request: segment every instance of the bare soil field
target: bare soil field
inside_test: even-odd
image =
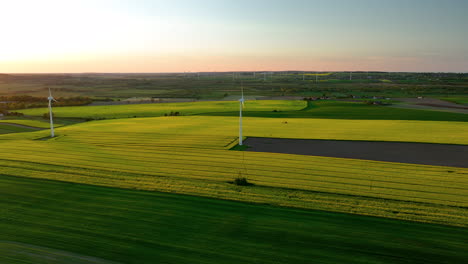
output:
[[[451,102],[433,98],[420,98],[422,99],[414,98],[392,98],[405,104],[395,104],[390,107],[405,108],[414,109],[431,110],[435,110],[451,112],[468,114],[468,107],[463,105],[456,104]]]
[[[468,107],[454,103],[434,98],[392,98],[395,100],[413,104],[422,105],[428,105],[436,107],[449,108],[451,108],[468,109]]]
[[[246,151],[263,152],[268,152],[294,154],[331,157],[361,159],[369,160],[395,162],[441,166],[448,166],[468,168],[468,146],[464,145],[435,144],[419,143],[387,142],[355,141],[321,140],[297,139],[259,138],[251,137],[245,140],[245,144],[250,147]]]

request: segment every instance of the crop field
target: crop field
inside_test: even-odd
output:
[[[464,105],[468,105],[468,96],[460,96],[456,97],[444,97],[440,98],[440,99],[455,103]]]
[[[390,1],[202,1],[28,1],[1,1],[0,82],[0,264],[406,264],[468,264],[468,33],[468,0],[438,1],[415,0],[393,5]]]
[[[363,103],[336,101],[325,101],[309,102],[308,106],[298,111],[281,111],[277,112],[267,111],[258,111],[250,108],[250,102],[247,100],[244,116],[255,117],[265,117],[288,118],[296,117],[301,118],[313,118],[336,119],[355,119],[378,120],[416,120],[439,121],[459,121],[468,122],[468,114],[422,110],[395,108],[387,106],[383,106],[367,105]],[[199,115],[226,116],[238,116],[237,112],[220,111],[209,113],[202,113]]]
[[[239,111],[239,103],[236,101],[215,101],[211,102],[178,103],[148,104],[120,105],[64,107],[58,107],[54,108],[54,113],[56,117],[88,118],[90,119],[111,118],[147,117],[162,116],[166,114],[177,112],[181,115],[189,115],[221,111],[226,112],[235,111]],[[303,101],[255,101],[249,102],[249,109],[260,111],[287,111],[303,109],[307,104]],[[35,108],[33,109],[24,109],[19,111],[27,115],[40,116],[47,112],[47,108]]]
[[[351,119],[384,120],[416,120],[439,121],[468,121],[468,115],[460,113],[456,113],[422,110],[396,108],[381,106],[367,105],[363,103],[335,101],[320,101],[316,102],[294,101],[287,101],[255,100],[246,102],[244,110],[244,116],[249,117],[294,118]],[[146,104],[124,105],[90,106],[54,107],[55,117],[96,119],[115,118],[144,117],[153,117],[162,116],[171,112],[178,112],[182,115],[227,116],[239,116],[238,101],[220,101],[216,102],[209,102]],[[23,109],[18,111],[30,116],[41,116],[48,111],[46,108],[35,108],[33,109]]]
[[[424,165],[340,158],[232,150],[238,143],[238,116],[238,102],[202,102],[198,103],[178,103],[54,108],[55,117],[68,118],[109,119],[77,123],[71,119],[60,119],[55,138],[48,138],[49,130],[0,135],[0,198],[0,229],[0,263],[9,263],[124,263],[301,263],[311,262],[342,263],[352,258],[357,263],[393,263],[402,261],[432,263],[461,263],[468,257],[465,249],[468,223],[468,168]],[[468,124],[456,114],[444,113],[427,121],[428,111],[415,111],[411,120],[391,120],[411,115],[411,111],[387,113],[377,106],[374,121],[367,105],[347,102],[320,102],[309,104],[303,101],[249,101],[244,120],[244,137],[256,137],[436,143],[468,145]],[[2,120],[4,126],[26,129],[12,125],[48,128],[48,123],[37,117],[33,120]],[[237,177],[245,177],[250,184],[244,187],[232,184]],[[41,116],[44,109],[27,109],[27,114]],[[177,112],[185,116],[148,117]],[[347,111],[353,118],[337,119]]]
[[[0,125],[5,124],[14,124],[19,125],[36,128],[50,128],[50,124],[48,122],[35,120],[19,119],[9,119],[5,120],[0,120]],[[61,124],[54,123],[54,127],[59,127],[63,125]]]
[[[468,256],[465,245],[468,231],[464,228],[427,224],[328,212],[302,210],[227,201],[190,196],[138,191],[15,177],[0,176],[0,200],[2,211],[0,215],[0,262],[7,264],[15,263],[50,264],[89,263],[98,264],[127,263],[307,263],[312,260],[317,263],[342,263],[351,260],[356,263],[393,263],[402,261],[425,263],[462,263]]]
[[[229,151],[229,147],[236,143],[235,130],[230,134],[219,131],[230,131],[229,126],[235,127],[236,118],[216,117],[164,117],[152,118],[95,121],[56,129],[59,137],[49,140],[34,140],[46,136],[48,131],[29,133],[29,139],[19,134],[0,136],[0,143],[3,153],[0,163],[5,175],[48,179],[115,187],[168,192],[250,202],[264,203],[301,208],[326,210],[463,226],[468,223],[468,187],[467,169],[321,157],[268,153]],[[443,129],[442,122],[409,122],[399,121],[401,125],[390,132],[376,129],[367,132],[374,134],[374,140],[390,140],[392,134],[406,131],[407,125],[424,131],[428,125],[442,125],[438,133],[436,128],[427,138],[413,134],[412,139],[431,141],[453,141],[453,134]],[[254,130],[261,120],[246,118],[246,136],[269,132],[265,124],[260,123],[263,130]],[[230,184],[241,173],[255,185],[242,187]],[[341,130],[336,135],[358,138],[367,136],[356,131],[354,135]],[[315,127],[312,119],[308,131],[304,122],[296,124],[302,128],[302,137]],[[278,129],[278,135],[289,136],[289,129]],[[465,123],[454,123],[455,129],[466,129]],[[456,143],[467,143],[466,139],[458,138]],[[365,130],[361,124],[355,123],[361,130]],[[277,120],[277,126],[283,125]],[[275,119],[264,119],[271,122]],[[37,149],[39,153],[30,150]]]
[[[328,119],[296,118],[261,118],[254,117],[243,119],[244,129],[244,135],[254,137],[291,138],[304,139],[324,139],[409,142],[459,144],[468,145],[468,123],[464,122],[430,121],[384,120],[350,120]],[[145,144],[145,136],[154,133],[167,134],[173,141],[177,141],[179,136],[187,134],[205,136],[220,136],[232,138],[237,138],[238,124],[238,117],[192,116],[182,116],[180,117],[141,118],[93,121],[61,128],[58,133],[65,135],[83,133],[87,133],[99,135],[106,132],[111,133],[127,133],[130,137],[135,132],[135,140]],[[207,140],[199,143],[209,146],[212,140]],[[27,135],[33,138],[38,133]],[[27,136],[22,134],[21,138]]]
[[[14,126],[6,124],[4,124],[0,123],[0,134],[5,134],[23,132],[30,132],[35,130],[33,129],[32,129],[24,127]]]

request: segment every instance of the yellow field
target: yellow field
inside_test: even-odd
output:
[[[161,191],[304,208],[319,209],[464,226],[468,221],[468,212],[464,207],[468,206],[468,169],[333,158],[269,153],[241,152],[227,150],[228,146],[237,140],[237,118],[215,117],[165,117],[158,118],[125,119],[90,122],[56,129],[58,137],[50,140],[33,140],[46,136],[48,131],[0,136],[0,143],[3,153],[0,163],[4,175],[50,179],[117,187]],[[338,120],[292,120],[286,124],[274,119],[246,118],[245,136],[287,136],[314,138],[325,131],[330,131],[327,138],[354,139],[364,139],[372,134],[374,139],[394,139],[393,134],[412,127],[414,131],[421,131],[442,122],[398,122],[380,127],[368,123],[367,128],[373,130],[365,132],[366,122],[357,120],[354,125]],[[405,140],[433,141],[442,140],[463,143],[467,142],[441,129],[428,135],[407,134]],[[227,183],[240,175],[245,176],[255,186],[241,187]],[[464,124],[453,123],[454,128],[462,128]],[[343,123],[347,129],[338,129]],[[332,129],[332,123],[338,124]]]
[[[206,102],[174,103],[130,104],[124,105],[81,106],[55,107],[53,110],[55,117],[89,118],[93,119],[106,118],[122,118],[143,117],[163,116],[172,112],[179,112],[180,115],[190,115],[202,113],[239,111],[239,101],[208,101]],[[264,100],[260,101],[249,101],[248,106],[250,111],[271,111],[275,110],[280,111],[300,110],[306,107],[307,103],[303,101],[269,100]],[[33,108],[18,110],[26,115],[41,116],[47,112],[47,108]]]
[[[293,118],[244,118],[244,135],[254,137],[321,139],[352,140],[385,141],[419,142],[430,143],[468,144],[468,122],[422,121],[392,120],[356,120]],[[64,134],[76,131],[87,131],[91,133],[104,132],[149,133],[158,133],[171,134],[175,137],[181,134],[218,135],[236,137],[238,132],[238,117],[215,117],[191,116],[189,117],[168,117],[95,121],[73,126],[65,127],[60,130]]]

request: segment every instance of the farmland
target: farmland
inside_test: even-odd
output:
[[[42,129],[50,128],[50,124],[46,122],[41,121],[32,119],[7,119],[5,120],[0,120],[0,134],[6,134],[22,132],[30,132]],[[55,124],[54,127],[58,127],[62,126],[62,124]]]
[[[101,264],[113,261],[120,263],[221,263],[304,263],[312,259],[316,262],[337,263],[347,262],[351,259],[356,263],[395,263],[403,259],[408,262],[433,263],[462,263],[468,256],[465,248],[467,229],[454,227],[407,222],[378,218],[318,211],[311,211],[242,203],[180,195],[138,191],[15,177],[1,176],[0,180],[2,213],[0,217],[0,263],[32,263],[36,264],[51,263],[92,263]]]
[[[417,120],[440,121],[468,121],[468,115],[460,113],[455,113],[421,110],[393,108],[382,106],[367,105],[363,103],[334,101],[323,101],[315,102],[276,100],[255,100],[251,101],[247,101],[243,116],[252,117],[295,118],[351,119],[384,120]],[[204,102],[149,104],[119,105],[56,107],[54,110],[55,117],[76,118],[97,119],[143,117],[154,117],[168,115],[177,112],[182,115],[225,116],[238,116],[238,102],[232,101],[218,101],[214,102]],[[48,111],[46,108],[35,108],[33,109],[23,109],[18,111],[30,116],[41,116]]]
[[[0,120],[0,125],[3,124],[13,124],[30,127],[37,128],[49,128],[50,126],[51,125],[47,122],[35,120],[19,119],[8,119],[6,120]],[[61,124],[54,124],[54,128],[55,127],[63,126]]]
[[[303,1],[130,1],[81,1],[2,1],[0,19],[3,38],[0,47],[0,264],[364,264],[468,264],[468,34],[468,0],[438,1]]]
[[[0,134],[5,134],[23,132],[30,132],[34,130],[34,129],[27,128],[18,126],[9,125],[0,123]]]
[[[57,263],[78,262],[85,259],[98,263],[152,263],[156,260],[169,263],[191,262],[196,263],[223,263],[303,263],[313,259],[318,262],[339,263],[349,259],[365,263],[391,263],[400,260],[431,263],[458,262],[467,257],[465,239],[468,225],[468,169],[460,167],[435,166],[341,158],[230,150],[237,144],[238,118],[238,101],[185,103],[68,107],[54,108],[55,116],[61,118],[109,119],[77,123],[56,127],[56,138],[48,139],[49,130],[0,135],[0,146],[2,150],[0,180],[2,211],[0,215],[0,228],[7,230],[0,235],[0,263],[45,263],[52,258]],[[431,115],[439,112],[414,110],[414,120],[401,120],[410,109],[390,113],[381,110],[374,116],[364,107],[380,107],[348,102],[262,101],[248,101],[244,121],[244,136],[255,137],[432,143],[468,145],[468,124],[461,114],[444,113]],[[1,121],[45,128],[48,124],[36,117],[31,120],[22,119]],[[237,177],[245,177],[251,185],[242,187],[232,183]],[[25,114],[41,116],[44,109],[26,109]],[[339,118],[346,109],[354,118]],[[177,110],[182,116],[160,116]]]
[[[0,19],[3,38],[0,47],[0,264],[359,264],[468,264],[468,34],[468,1],[351,1],[347,0],[325,1],[147,1],[89,1],[2,1]]]
[[[168,115],[177,112],[181,115],[190,115],[202,113],[222,111],[222,112],[239,111],[239,106],[238,102],[230,101],[216,101],[212,102],[177,103],[151,104],[119,105],[94,106],[76,107],[59,107],[54,109],[55,117],[82,118],[94,119],[111,118],[149,117]],[[306,102],[300,101],[276,101],[254,101],[249,104],[250,109],[260,111],[274,111],[272,110],[283,111],[299,110],[306,107]],[[47,112],[47,108],[37,108],[33,109],[25,109],[20,111],[28,115],[36,116],[40,116]]]
[[[395,108],[384,106],[367,105],[363,103],[354,102],[332,101],[320,101],[316,102],[309,102],[307,106],[299,111],[280,111],[276,112],[258,111],[250,108],[250,102],[248,102],[244,116],[257,117],[268,117],[289,118],[293,117],[308,118],[341,119],[355,119],[378,120],[412,120],[445,121],[468,121],[468,114],[443,112],[423,110],[407,109]],[[219,112],[203,113],[200,115],[227,116],[236,116],[238,112],[219,111]]]
[[[180,98],[207,99],[221,99],[227,96],[237,95],[242,81],[247,95],[264,96],[321,96],[325,94],[329,96],[347,97],[351,94],[361,96],[410,97],[422,96],[443,97],[455,97],[466,101],[468,88],[468,74],[446,73],[415,73],[393,72],[354,72],[352,80],[349,80],[350,72],[289,72],[224,72],[148,74],[12,74],[0,76],[0,95],[21,95],[46,96],[49,87],[57,97],[84,96],[90,96],[97,99],[109,98],[114,99],[121,99],[131,97]]]
[[[236,118],[216,117],[164,117],[95,121],[56,129],[58,137],[48,141],[34,140],[46,136],[48,131],[30,133],[28,139],[19,135],[2,136],[1,146],[4,151],[1,162],[5,175],[41,178],[115,187],[168,192],[251,202],[264,203],[301,208],[327,210],[464,226],[467,222],[467,212],[466,169],[321,157],[266,153],[241,152],[227,150],[236,143],[235,130]],[[446,131],[444,122],[435,122],[431,124],[399,121],[392,131],[374,129],[363,134],[365,120],[357,123],[348,123],[349,127],[360,127],[355,133],[348,133],[351,129],[338,130],[328,137],[352,139],[369,138],[372,133],[375,140],[391,140],[394,134],[401,134],[411,126],[415,131],[428,129],[427,125],[432,125],[434,132],[425,137],[408,133],[407,140],[466,144],[466,138],[459,138],[454,142],[450,132]],[[282,128],[283,124],[272,118],[263,121],[276,122],[277,132],[274,137],[295,136],[289,131],[300,131],[299,137],[325,134],[313,127],[319,127],[312,119],[307,129],[307,120],[296,124],[301,130],[294,127]],[[262,119],[246,118],[246,135],[263,135],[271,132],[264,129],[268,123],[262,123]],[[246,175],[255,186],[244,188],[229,184],[240,173]],[[466,131],[466,123],[453,123],[454,129]],[[31,148],[40,150],[43,156],[31,152]],[[374,128],[376,124],[368,123]]]

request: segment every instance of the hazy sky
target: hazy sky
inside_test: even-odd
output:
[[[468,0],[254,0],[63,0],[0,0],[0,72],[159,72],[269,70],[324,70],[328,71],[355,70],[422,71],[445,71],[468,72]]]

